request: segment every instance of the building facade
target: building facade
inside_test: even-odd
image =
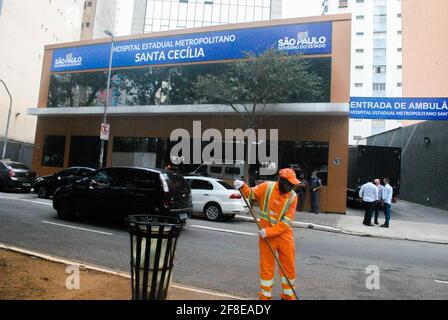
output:
[[[293,38],[307,42],[304,56],[310,64],[310,71],[321,77],[322,94],[284,97],[281,103],[268,105],[259,115],[270,114],[264,129],[279,129],[279,158],[276,168],[292,167],[309,176],[316,169],[323,180],[322,211],[345,213],[346,201],[349,81],[350,57],[350,18],[346,15],[335,16],[306,18],[189,29],[116,38],[112,77],[111,105],[108,109],[111,134],[107,148],[106,165],[125,165],[164,168],[170,161],[170,153],[173,143],[169,138],[174,130],[180,128],[192,133],[193,121],[201,121],[202,128],[214,128],[223,133],[225,129],[245,128],[244,123],[232,108],[218,104],[200,104],[192,88],[198,76],[223,72],[231,61],[243,59],[249,49],[267,50],[274,45],[293,54],[299,53],[295,47],[282,47],[280,40]],[[65,167],[80,165],[97,167],[100,145],[99,134],[106,93],[109,42],[103,39],[47,46],[38,106],[27,111],[38,118],[33,166],[41,175],[58,171]],[[73,58],[68,64],[61,60],[67,55]]]
[[[83,7],[83,15],[81,27],[82,27],[81,34],[81,40],[85,40],[101,38],[105,37],[104,31],[107,30],[111,32],[115,32],[115,27],[116,25],[118,0],[85,0]]]
[[[36,123],[37,118],[27,115],[27,108],[31,105],[36,105],[38,98],[39,86],[44,55],[44,46],[50,44],[71,41],[78,41],[80,38],[83,2],[70,0],[51,1],[45,0],[25,0],[21,1],[9,0],[2,0],[0,4],[0,78],[6,83],[12,96],[13,100],[8,139],[24,143],[28,146],[34,142]],[[2,85],[0,83],[0,141],[5,132],[8,110],[10,101]],[[6,157],[18,160],[24,160],[16,157],[15,146],[8,146]]]
[[[282,0],[134,0],[134,7],[132,23],[132,34],[145,33],[199,27],[221,25],[219,24],[240,23],[269,20],[281,18],[282,8]]]
[[[352,13],[352,55],[351,78],[351,96],[362,97],[401,97],[403,84],[402,75],[403,64],[402,59],[402,36],[401,1],[397,0],[390,1],[382,0],[323,0],[323,14]],[[350,125],[349,144],[356,144],[359,139],[402,126],[402,121],[388,120],[350,119]]]
[[[365,140],[368,145],[400,147],[402,150],[401,190],[400,198],[405,200],[443,209],[448,211],[448,202],[447,198],[448,188],[444,179],[448,174],[448,167],[446,163],[448,159],[448,143],[446,138],[448,134],[448,123],[444,121],[404,121],[404,127],[370,137]],[[448,69],[448,61],[445,56],[448,49],[448,42],[440,39],[446,39],[446,32],[448,25],[446,18],[448,14],[448,2],[443,0],[432,0],[423,2],[418,0],[407,0],[402,2],[403,22],[403,96],[422,98],[436,97],[446,98],[448,90],[448,84],[445,80]],[[421,45],[425,43],[431,45]]]

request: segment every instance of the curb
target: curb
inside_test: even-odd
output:
[[[295,221],[294,220],[293,225],[294,228],[301,228],[314,230],[326,232],[337,233],[347,235],[357,236],[364,237],[377,238],[395,240],[411,241],[415,242],[435,244],[448,245],[448,242],[437,241],[435,240],[430,240],[416,239],[404,237],[395,237],[379,235],[374,235],[366,233],[346,230],[338,228],[330,227],[311,223]],[[236,217],[242,220],[249,222],[254,222],[253,219],[254,218],[238,215]]]
[[[76,266],[82,269],[90,270],[104,273],[121,277],[128,279],[131,279],[131,274],[117,271],[107,268],[85,263],[66,259],[50,255],[40,252],[16,247],[0,243],[0,249],[2,249],[14,252],[19,253],[49,261],[66,265]],[[171,282],[170,287],[178,289],[190,291],[198,293],[211,295],[224,298],[228,298],[236,300],[249,300],[246,298],[238,297],[232,295],[213,291],[205,289],[194,288],[189,286],[175,283]]]

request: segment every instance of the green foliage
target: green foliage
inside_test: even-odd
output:
[[[290,56],[272,49],[259,56],[247,54],[247,59],[229,64],[224,72],[220,75],[207,75],[199,76],[194,84],[194,91],[202,103],[218,103],[230,106],[239,114],[249,127],[259,127],[265,117],[257,112],[264,109],[269,104],[289,102],[293,96],[299,101],[320,101],[323,94],[322,84],[323,80],[320,76],[310,70],[311,66],[310,62],[300,56]]]

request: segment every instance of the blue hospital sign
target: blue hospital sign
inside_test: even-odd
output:
[[[350,118],[361,119],[386,119],[409,120],[448,120],[448,98],[383,98],[351,97],[350,104]]]
[[[330,54],[332,46],[332,22],[327,22],[312,23],[240,29],[210,32],[155,38],[147,38],[134,40],[118,41],[114,43],[113,68],[197,62],[216,61],[243,59],[248,52],[260,54],[272,48],[290,54],[314,55],[319,54]],[[110,43],[90,45],[57,49],[53,50],[52,67],[52,72],[61,72],[108,68],[109,62]]]

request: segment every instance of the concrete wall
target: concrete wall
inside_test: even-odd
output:
[[[10,126],[9,138],[33,144],[37,118],[27,115],[27,108],[37,106],[45,45],[70,41],[77,41],[80,37],[83,1],[61,0],[49,2],[48,0],[4,0],[2,4],[2,11],[0,17],[0,77],[7,85],[13,97],[13,105]],[[9,98],[0,83],[0,137],[3,137],[5,130],[9,105]]]
[[[32,144],[14,141],[8,141],[7,148],[6,152],[5,159],[8,159],[22,163],[31,168],[32,167],[32,163],[34,148]],[[0,139],[0,150],[3,151],[3,145],[4,141]]]
[[[448,166],[446,162],[448,159],[448,150],[446,140],[448,133],[448,122],[427,121],[417,124],[401,128],[368,138],[367,145],[397,147],[402,148],[402,165],[400,198],[405,200],[443,209],[448,210],[448,185],[446,179],[448,176]],[[430,140],[430,144],[426,144],[423,139],[427,136]]]

